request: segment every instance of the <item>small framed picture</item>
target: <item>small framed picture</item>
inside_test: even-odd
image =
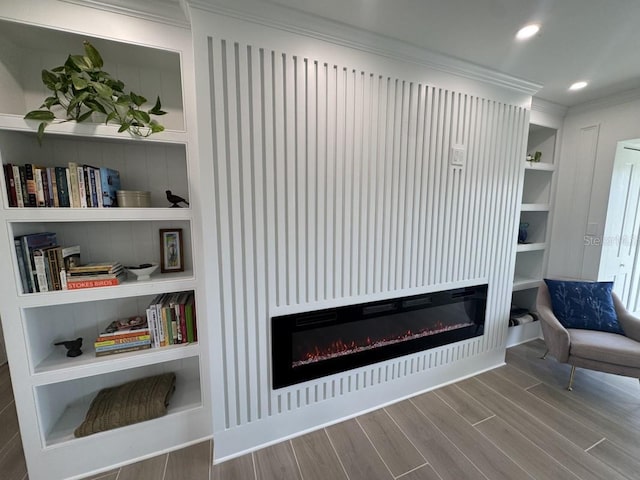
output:
[[[184,271],[184,263],[183,246],[182,229],[160,229],[160,236],[161,262],[161,272],[164,273]]]

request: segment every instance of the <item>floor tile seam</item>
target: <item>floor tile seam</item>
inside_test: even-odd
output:
[[[457,413],[468,423],[473,426],[481,422],[491,418],[495,416],[495,414],[488,409],[487,409],[491,414],[491,415],[477,422],[473,423],[470,422],[459,413],[457,411],[447,400],[440,395],[439,395],[437,390],[432,392],[444,403],[450,408]],[[485,405],[481,405],[482,407],[486,409]],[[456,384],[452,384],[453,387]]]
[[[427,464],[429,464],[428,460],[425,457],[420,450],[411,439],[398,423],[397,423],[393,417],[386,409],[387,408],[381,408],[384,412],[398,428],[405,437]]]
[[[428,465],[430,465],[426,462],[422,464],[411,469],[406,472],[405,472],[398,476],[394,477],[395,480],[401,479],[409,474],[422,468]],[[437,476],[441,478],[439,474],[438,475],[436,471]],[[433,469],[434,471],[435,472],[435,469]]]
[[[291,448],[294,458],[301,480],[304,480],[304,475],[301,468],[295,449],[293,443],[291,439],[289,439],[288,442]]]
[[[341,459],[335,446],[326,428],[322,428],[337,458],[340,465],[341,466],[347,480],[351,480],[345,466]]]
[[[605,423],[612,424],[619,428],[628,428],[624,425],[618,425],[617,422],[609,420],[609,419],[598,412],[597,409],[587,404],[580,399],[567,396],[565,397],[578,404],[584,409],[592,411],[585,415],[569,408],[566,410],[572,413],[565,413],[577,423],[579,423],[597,433],[601,433],[600,431],[601,427],[590,418],[593,416],[599,416]],[[619,443],[610,439],[608,440],[614,443],[624,450],[624,445],[619,445]],[[531,393],[538,399],[546,403],[544,399],[534,393]],[[637,452],[635,453],[627,451],[630,455],[637,455]],[[589,423],[585,423],[586,419]],[[592,445],[590,448],[596,445]]]
[[[540,419],[523,409],[518,407],[521,411],[530,416],[536,421],[550,429],[559,437],[563,439],[576,448],[584,452],[584,449],[562,434],[558,432],[551,426],[544,422]],[[493,391],[498,395],[504,398],[510,402],[517,406],[516,402],[513,402],[499,392],[493,389],[488,385],[476,378],[478,381]],[[590,455],[593,459],[600,463],[607,468],[616,471],[611,466],[592,455]],[[567,455],[572,456],[573,452],[565,452]],[[503,419],[504,420],[511,425],[507,420]],[[547,451],[543,449],[543,451]]]
[[[251,456],[253,469],[254,475],[254,480],[257,480],[257,469],[255,455],[253,451],[251,454]]]
[[[168,467],[168,464],[170,453],[167,453],[166,455],[164,468],[163,471],[162,480],[165,480]]]
[[[523,471],[531,480],[535,480],[533,476],[528,472],[513,458],[509,454],[503,450],[489,438],[473,425],[470,424],[464,420],[464,417],[457,412],[451,408],[453,414],[459,417],[473,428],[479,435],[483,436],[488,444],[493,445],[494,448],[500,452],[507,458],[515,465]],[[435,423],[431,422],[434,426],[440,430],[442,434],[446,436],[446,434],[439,429]],[[448,437],[447,437],[451,443],[455,445],[460,451],[460,448]],[[426,418],[426,415],[420,410],[418,406],[414,404],[416,408],[421,411],[421,412]],[[474,463],[475,466],[481,471],[479,467]],[[492,418],[496,417],[495,413]],[[476,422],[481,423],[482,422]],[[489,419],[484,419],[487,420]],[[484,472],[483,473],[484,476]]]
[[[8,408],[13,404],[15,404],[15,399],[12,397],[10,401],[4,407],[0,408],[0,415]]]
[[[364,434],[368,440],[378,456],[387,469],[391,477],[391,478],[395,478],[395,476],[391,470],[389,466],[385,461],[380,452],[364,428],[359,421],[358,418],[354,418],[357,424]]]
[[[425,419],[442,435],[450,442],[453,447],[477,469],[480,474],[488,480],[491,480],[479,467],[476,463],[463,452],[453,440],[448,436],[424,414],[420,408],[413,402],[413,399],[408,399],[412,404]]]
[[[476,377],[481,383],[503,397],[522,411],[525,412],[538,421],[546,425],[554,431],[568,440],[573,444],[584,450],[585,449],[573,441],[559,432],[551,425],[542,420],[538,416],[522,407],[517,403],[493,388],[481,379]],[[572,422],[579,424],[586,429],[592,431],[596,437],[600,435],[598,431],[580,421],[569,414],[557,408],[530,392],[525,392],[531,395],[533,400],[539,403],[541,402],[545,404],[547,408],[556,411],[557,413],[566,417]]]
[[[208,474],[207,478],[208,480],[212,480],[213,468],[214,447],[212,438],[208,442],[209,446],[208,451],[209,451],[208,462]]]
[[[497,415],[496,414],[492,414],[491,416],[481,420],[470,425],[473,427],[477,427],[476,426],[484,422],[492,419],[497,417]]]
[[[580,396],[580,392],[578,391],[567,392],[566,389],[562,389],[558,392],[561,393],[563,397],[569,398],[573,401],[579,404],[586,409],[591,410],[598,414],[598,409],[588,403]],[[545,385],[550,388],[556,390],[554,386],[544,382],[540,382],[540,385]],[[623,409],[622,413],[628,415],[631,413]],[[539,397],[536,395],[537,399]],[[532,394],[535,395],[535,393]]]
[[[553,430],[554,434],[563,439],[569,444],[579,450],[584,452],[584,449],[554,429],[554,428],[528,412],[520,407],[520,410],[531,417],[537,422],[543,425],[552,430]],[[615,472],[618,471],[605,462],[594,456],[587,453],[592,459],[601,464],[605,467]],[[491,390],[492,390],[498,395],[504,398],[508,398],[493,389],[488,385],[478,379],[477,380]],[[552,456],[546,450],[539,446],[547,455]],[[574,452],[567,452],[563,452],[567,455],[572,456]],[[518,428],[517,426],[511,424],[507,420],[503,419],[513,427]],[[558,463],[563,464],[559,461],[553,457]],[[534,445],[538,445],[535,442]],[[515,404],[515,402],[510,402]],[[573,475],[577,476],[576,474]]]
[[[581,369],[576,371],[580,373],[580,375],[586,375],[590,380],[595,381],[603,381],[598,378],[592,375],[589,369]],[[626,390],[617,385],[605,381],[608,387],[614,388],[623,394],[627,395],[629,393]],[[532,360],[531,358],[518,352],[515,349],[512,353],[517,356],[521,359],[528,362]],[[548,357],[560,365],[564,365],[559,362],[552,357]],[[525,372],[528,376],[534,376],[526,372]]]
[[[505,423],[512,429],[514,434],[519,436],[530,443],[536,448],[541,451],[544,455],[548,456],[550,460],[556,463],[570,474],[577,480],[581,478],[573,472],[557,459],[552,456],[547,452],[526,436],[517,428],[512,425],[508,422],[497,415],[493,417]],[[508,457],[524,470],[524,468],[510,456],[505,452],[490,439],[480,431],[479,432]]]
[[[19,432],[16,432],[15,434],[11,436],[3,446],[0,446],[0,461],[2,461],[5,457],[7,453],[10,449],[12,444],[19,435]],[[21,449],[22,451],[22,445],[21,447],[20,445]]]
[[[590,450],[602,443],[608,438],[604,437],[589,447],[584,450],[585,452],[589,453]]]
[[[530,388],[532,388],[536,385],[543,383],[541,380],[525,372],[519,371],[524,375],[531,378],[533,380],[538,382],[534,385],[530,385],[526,387],[519,385],[515,382],[510,379],[509,376],[502,373],[502,369],[503,368],[499,367],[494,369],[490,371],[495,373],[504,379],[507,380],[516,385],[520,388],[526,391]],[[508,367],[517,368],[507,363],[505,364],[510,366]]]
[[[493,391],[497,395],[501,397],[505,400],[512,404],[520,411],[524,414],[529,416],[535,421],[552,430],[557,435],[567,441],[572,445],[581,450],[585,450],[561,433],[560,433],[551,426],[539,418],[521,407],[515,402],[514,402],[481,380],[476,377],[475,380],[481,383],[485,387]],[[496,415],[501,418],[510,425],[512,424],[508,420],[501,417],[500,414]],[[513,425],[515,429],[518,428]]]

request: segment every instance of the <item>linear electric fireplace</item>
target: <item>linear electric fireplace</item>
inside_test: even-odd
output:
[[[373,363],[448,344],[482,335],[485,320],[487,284],[426,294],[276,317],[271,318],[272,341],[273,388],[279,388]]]

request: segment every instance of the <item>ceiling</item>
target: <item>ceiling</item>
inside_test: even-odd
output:
[[[537,97],[566,106],[572,106],[640,87],[640,0],[253,0],[263,4],[275,4],[406,42],[435,52],[444,54],[543,85]],[[527,41],[514,41],[515,33],[521,26],[532,22],[540,23],[542,28],[535,37]],[[152,0],[101,0],[105,3],[138,3],[158,7]],[[588,87],[580,91],[568,92],[569,85],[580,80],[589,81]],[[160,0],[165,4],[180,0]],[[204,0],[216,4],[218,0]]]

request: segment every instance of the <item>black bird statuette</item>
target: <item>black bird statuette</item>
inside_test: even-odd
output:
[[[84,338],[80,337],[75,340],[63,341],[53,344],[57,346],[64,345],[67,350],[67,357],[76,357],[82,354],[81,348],[83,339]]]
[[[177,195],[172,194],[171,190],[166,190],[166,197],[168,201],[172,204],[171,208],[180,208],[179,202],[180,203],[185,203],[188,207],[189,203],[185,199]]]

